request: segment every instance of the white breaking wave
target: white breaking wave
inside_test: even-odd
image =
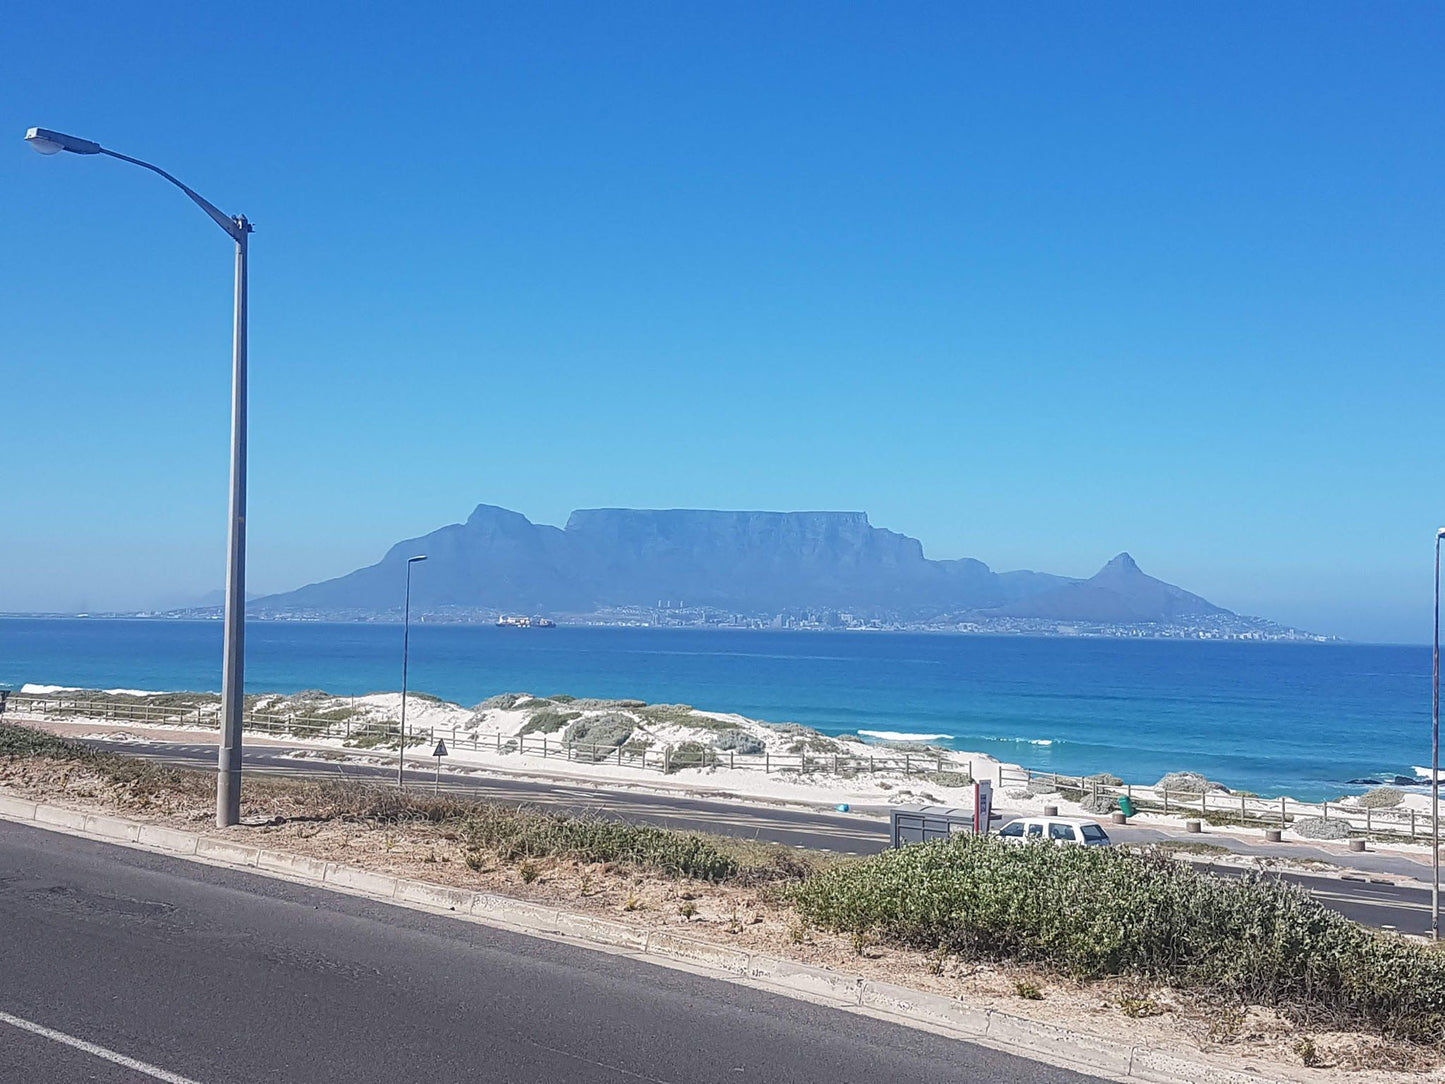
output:
[[[49,695],[62,692],[77,692],[86,691],[78,687],[36,684],[32,683],[26,683],[21,687],[20,692],[25,695]],[[159,691],[151,690],[121,689],[102,690],[106,695],[125,696],[142,696],[165,695]]]
[[[860,729],[857,733],[861,736],[874,738],[889,741],[902,741],[921,742],[947,740],[951,738],[951,735],[943,734],[923,734],[904,732],[870,730]]]
[[[1429,782],[1432,773],[1429,767],[1414,766],[1413,769],[1416,775]],[[1445,770],[1442,770],[1439,775],[1440,781],[1445,782]]]

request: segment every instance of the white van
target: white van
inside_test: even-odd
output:
[[[1062,845],[1108,846],[1112,843],[1104,829],[1096,822],[1083,819],[1052,817],[1028,817],[1014,820],[1002,827],[997,834],[1002,839],[1012,842],[1026,842],[1034,840],[1047,840]]]

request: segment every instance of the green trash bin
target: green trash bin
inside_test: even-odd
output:
[[[1136,811],[1133,803],[1130,797],[1126,796],[1119,797],[1119,810],[1127,817],[1132,817]]]

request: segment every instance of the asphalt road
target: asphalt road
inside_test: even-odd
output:
[[[855,854],[875,853],[889,847],[887,824],[858,813],[841,814],[823,810],[760,806],[748,803],[649,792],[614,791],[588,785],[443,771],[438,788],[444,792],[489,800],[550,806],[574,813],[594,813],[673,828],[744,836],[793,846]],[[1371,883],[1368,879],[1351,880],[1293,873],[1270,874],[1305,888],[1323,904],[1361,923],[1421,935],[1430,931],[1430,893],[1427,885]],[[350,778],[379,782],[394,782],[395,768],[286,757],[286,747],[251,744],[244,749],[246,772],[300,778],[342,774]],[[95,745],[130,755],[190,767],[214,770],[216,751],[215,743],[110,742],[84,738]],[[1144,842],[1174,838],[1156,829],[1131,827],[1122,831],[1111,827],[1111,833],[1124,842]],[[433,771],[407,770],[408,784],[428,788],[433,785]],[[1238,867],[1200,865],[1222,875],[1239,875]]]
[[[986,1080],[1009,1084],[1060,1084],[1096,1080],[973,1045],[638,961],[245,874],[0,822],[0,1083],[91,1081],[107,1084],[249,1084],[263,1080],[303,1084],[490,1081],[524,1084],[710,1082],[933,1082]]]

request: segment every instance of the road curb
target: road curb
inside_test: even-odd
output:
[[[0,795],[0,819],[94,840],[242,870],[425,911],[448,914],[525,933],[603,946],[665,963],[703,969],[717,977],[994,1047],[1058,1066],[1129,1081],[1141,1080],[1161,1084],[1297,1084],[1291,1080],[1238,1071],[1131,1044],[1113,1043],[1079,1031],[1005,1013],[998,1010],[859,976],[689,938],[672,931],[644,930],[622,923],[485,892],[473,892],[389,875],[174,829]]]

